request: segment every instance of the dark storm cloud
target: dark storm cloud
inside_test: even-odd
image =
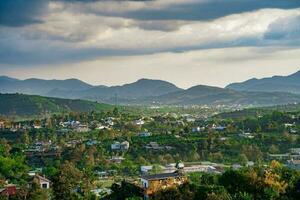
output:
[[[39,17],[47,12],[48,2],[50,1],[46,0],[0,0],[0,25],[9,26],[23,26],[29,24],[41,22],[41,21]]]
[[[115,16],[119,16],[142,20],[210,20],[236,13],[240,13],[265,8],[275,8],[288,9],[300,7],[300,0],[213,0],[205,1],[199,0],[199,1],[176,4],[177,3],[169,3],[169,5],[159,8],[150,8],[142,9],[120,13],[117,8],[115,11],[110,11],[100,10],[98,11],[92,10],[100,15]],[[21,26],[33,23],[40,22],[40,16],[47,12],[48,5],[50,0],[0,0],[0,25],[11,26]],[[52,1],[72,3],[79,3],[83,4],[103,1],[110,2],[107,0],[52,0]],[[146,2],[158,2],[160,1],[144,0],[139,0]],[[123,2],[126,0],[114,0],[113,1]]]
[[[34,44],[30,49],[25,50],[21,50],[17,48],[13,45],[13,41],[9,42],[5,42],[4,40],[0,41],[0,46],[5,47],[0,49],[0,63],[4,64],[20,66],[21,65],[25,67],[28,65],[60,64],[77,62],[99,58],[115,56],[147,55],[152,54],[166,52],[172,52],[177,53],[194,50],[209,49],[219,48],[234,47],[242,47],[251,45],[252,46],[256,46],[260,41],[254,38],[249,38],[247,39],[233,41],[215,42],[209,42],[206,44],[192,46],[164,47],[153,48],[133,49],[119,49],[97,48],[83,48],[77,49],[70,46],[54,46],[48,45],[51,43],[43,42]],[[259,46],[265,46],[267,45],[261,44]],[[46,47],[44,48],[38,48],[41,47]]]

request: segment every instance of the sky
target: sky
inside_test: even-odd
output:
[[[144,0],[127,1],[123,0],[0,0],[0,74],[22,79],[31,78],[56,79],[77,78],[94,85],[118,85],[135,81],[141,78],[159,79],[169,81],[184,89],[198,84],[224,87],[229,83],[243,81],[254,77],[259,78],[277,75],[288,75],[300,70],[300,0],[294,0]]]

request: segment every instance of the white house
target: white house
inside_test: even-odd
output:
[[[82,124],[78,125],[75,129],[76,132],[80,132],[81,133],[90,131],[90,130],[87,125],[83,125]]]
[[[300,148],[291,148],[290,151],[293,155],[294,154],[300,155]]]
[[[121,143],[120,142],[116,142],[112,144],[111,145],[111,150],[116,150],[127,151],[129,149],[130,145],[128,141],[125,141]]]
[[[112,144],[111,145],[111,150],[120,150],[121,146],[120,142],[116,142]]]
[[[137,119],[139,120],[135,120],[133,123],[133,124],[138,125],[144,125],[146,123],[141,119]]]
[[[41,176],[37,174],[36,173],[33,177],[33,181],[34,181],[40,185],[40,188],[45,189],[50,189],[50,187],[51,181],[46,178],[45,176]]]
[[[109,160],[112,162],[116,163],[120,163],[124,160],[126,159],[120,156],[111,156],[113,157]]]
[[[288,165],[287,166],[293,169],[295,169],[300,170],[300,160],[295,160],[291,159],[293,160],[288,161]]]
[[[142,173],[147,173],[153,169],[153,166],[141,166],[141,169],[140,169]]]
[[[149,132],[141,132],[140,134],[139,132],[139,137],[150,137],[151,135],[151,133]]]
[[[120,147],[122,151],[123,150],[128,150],[130,145],[128,141],[123,141],[125,142],[122,142]]]

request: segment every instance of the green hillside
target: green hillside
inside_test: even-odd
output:
[[[33,95],[15,94],[0,94],[0,115],[12,116],[13,115],[23,116],[32,115],[40,115],[48,113],[53,113],[71,111],[77,112],[100,111],[105,111],[113,109],[113,106],[107,104],[103,104],[89,101],[81,100],[73,100],[56,98],[52,98]]]

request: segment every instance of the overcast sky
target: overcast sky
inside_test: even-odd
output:
[[[0,0],[0,75],[6,75],[22,79],[34,77],[38,78],[53,79],[77,78],[95,85],[116,85],[135,81],[141,78],[163,79],[172,82],[181,87],[186,88],[194,85],[203,84],[223,87],[229,83],[241,81],[254,77],[258,78],[275,75],[287,75],[300,70],[300,0],[149,0],[145,1],[105,0]]]

